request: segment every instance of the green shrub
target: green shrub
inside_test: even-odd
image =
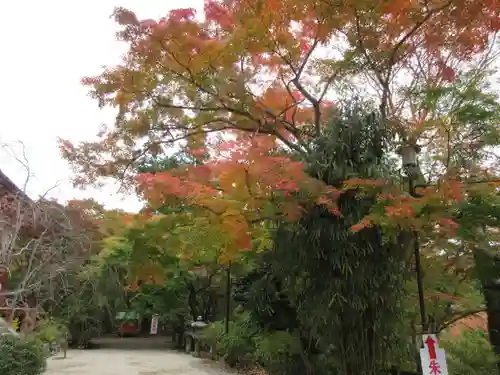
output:
[[[482,331],[468,331],[457,337],[452,337],[442,341],[442,347],[447,351],[447,357],[449,373],[456,375],[490,375],[494,374],[498,371],[496,365],[496,357],[491,347],[486,333]]]
[[[242,314],[230,323],[228,335],[225,332],[225,327],[224,322],[216,322],[204,329],[201,333],[205,340],[209,340],[216,343],[217,353],[230,367],[252,367],[258,364],[270,374],[275,375],[287,375],[298,374],[302,375],[304,371],[303,361],[300,357],[301,346],[297,337],[287,332],[283,331],[271,333],[264,333],[257,329],[250,318],[247,314]]]
[[[206,339],[216,343],[217,354],[224,359],[227,364],[232,367],[237,366],[246,366],[254,361],[253,355],[255,350],[254,337],[257,331],[249,319],[246,315],[233,322],[230,322],[229,329],[229,333],[225,335],[225,327],[224,322],[216,322],[204,329],[202,335]]]
[[[59,338],[64,336],[68,329],[64,325],[51,318],[50,319],[46,319],[38,323],[36,328],[35,337],[44,343],[48,343],[56,341]]]
[[[224,334],[224,326],[223,322],[218,321],[208,325],[208,326],[202,329],[199,334],[204,340],[210,341],[215,343],[218,345]]]
[[[73,346],[87,348],[93,338],[99,336],[102,330],[102,321],[98,317],[90,316],[82,316],[78,317],[76,316],[69,320],[68,325],[69,336],[71,339],[71,345]]]
[[[301,347],[298,337],[284,331],[280,331],[255,337],[255,343],[256,347],[255,354],[256,359],[268,373],[279,375],[300,374],[304,374],[303,364],[300,357]]]
[[[0,374],[5,375],[40,375],[46,370],[46,354],[43,345],[40,341],[32,339],[26,340],[6,335],[1,337],[0,338]]]

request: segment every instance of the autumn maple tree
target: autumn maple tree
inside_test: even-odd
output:
[[[140,20],[131,10],[116,8],[114,15],[120,27],[119,37],[129,48],[121,63],[107,68],[98,76],[81,80],[101,106],[117,109],[116,123],[101,131],[96,141],[76,144],[61,140],[62,153],[76,171],[75,183],[82,185],[96,182],[100,177],[115,177],[135,188],[154,210],[167,204],[194,208],[228,234],[226,247],[230,254],[250,247],[252,227],[266,219],[296,219],[307,201],[326,205],[330,211],[341,217],[336,201],[346,190],[369,191],[379,197],[370,213],[350,228],[354,233],[371,226],[422,231],[437,238],[457,235],[461,219],[457,207],[474,195],[489,195],[497,189],[494,182],[469,185],[464,180],[490,180],[497,175],[497,168],[486,163],[487,147],[497,145],[499,139],[495,124],[499,112],[496,98],[484,87],[487,71],[498,52],[494,36],[500,26],[496,0],[472,2],[464,0],[396,1],[312,1],[292,0],[222,1],[206,0],[203,14],[197,15],[193,9],[175,9],[158,20]],[[377,117],[389,135],[388,153],[396,153],[401,146],[422,147],[427,153],[419,169],[409,173],[424,185],[418,197],[407,196],[406,187],[389,180],[360,178],[354,174],[334,187],[307,174],[303,167],[314,153],[319,138],[326,134],[327,125],[342,115],[342,100],[357,95],[376,102]],[[169,170],[137,174],[137,168],[144,160],[167,155],[176,148],[192,156],[194,163]]]
[[[342,189],[373,189],[381,197],[373,212],[351,228],[354,232],[373,225],[397,225],[416,229],[452,233],[458,226],[449,209],[466,195],[458,168],[442,161],[431,186],[425,189],[425,199],[409,197],[404,188],[384,181],[373,181],[354,177],[333,188],[303,172],[303,164],[314,151],[314,140],[324,133],[326,124],[338,115],[338,97],[360,85],[368,88],[364,95],[376,99],[380,110],[380,120],[392,134],[394,153],[400,145],[414,145],[434,135],[435,161],[458,150],[445,149],[443,145],[458,144],[471,120],[459,113],[461,99],[439,114],[454,87],[457,98],[472,86],[471,79],[464,80],[460,69],[477,62],[491,62],[491,36],[499,29],[496,1],[469,2],[464,0],[347,2],[303,1],[298,0],[220,1],[207,0],[201,16],[192,9],[174,9],[159,20],[140,20],[131,10],[116,8],[114,15],[121,28],[119,38],[130,46],[121,64],[105,68],[101,75],[82,79],[101,107],[108,106],[118,109],[114,126],[102,130],[97,141],[75,145],[61,140],[61,150],[77,172],[75,182],[81,184],[93,183],[101,177],[114,177],[130,182],[153,208],[169,203],[196,206],[230,234],[229,249],[248,248],[252,225],[263,220],[281,218],[295,219],[300,213],[301,195],[325,205],[340,216],[336,203]],[[136,167],[146,159],[167,154],[172,147],[181,147],[198,162],[164,172],[136,174]],[[445,135],[457,134],[455,141],[446,141]],[[446,129],[447,122],[456,128]]]
[[[346,78],[363,80],[368,74],[368,81],[375,84],[384,117],[393,118],[393,126],[399,133],[409,131],[393,116],[394,108],[392,82],[415,56],[432,61],[435,73],[445,80],[451,80],[455,74],[441,51],[448,49],[463,62],[487,48],[489,35],[498,28],[495,2],[439,1],[421,2],[345,2],[338,4],[322,1],[304,2],[296,1],[206,1],[203,15],[197,18],[193,9],[174,9],[160,20],[139,20],[133,12],[119,7],[115,12],[116,19],[122,27],[120,38],[129,44],[129,51],[120,65],[106,68],[100,76],[83,78],[83,83],[91,88],[91,95],[99,101],[100,106],[111,106],[119,109],[115,126],[102,132],[98,141],[78,145],[62,142],[63,153],[77,169],[79,183],[93,182],[97,176],[130,177],[131,166],[146,155],[160,153],[179,140],[185,139],[189,148],[195,152],[204,151],[208,135],[229,130],[271,135],[289,148],[305,156],[311,151],[310,138],[319,135],[333,105],[332,95]],[[408,134],[399,134],[406,139]]]

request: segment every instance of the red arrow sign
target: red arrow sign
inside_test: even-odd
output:
[[[429,358],[432,360],[435,360],[436,358],[436,350],[435,346],[436,342],[431,336],[428,336],[425,342],[427,345],[429,354]]]

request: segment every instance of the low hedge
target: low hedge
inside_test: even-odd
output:
[[[9,335],[0,336],[0,375],[41,375],[45,370],[47,357],[42,343],[32,339],[26,340]]]

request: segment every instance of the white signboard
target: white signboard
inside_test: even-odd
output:
[[[151,322],[151,326],[150,333],[152,335],[156,335],[158,331],[158,316],[156,315],[155,314],[152,318]]]
[[[423,375],[448,375],[448,370],[447,366],[445,353],[444,349],[439,348],[437,339],[436,335],[431,334],[427,335],[422,336],[424,347],[423,349],[420,349],[420,355],[421,359],[422,371]]]

